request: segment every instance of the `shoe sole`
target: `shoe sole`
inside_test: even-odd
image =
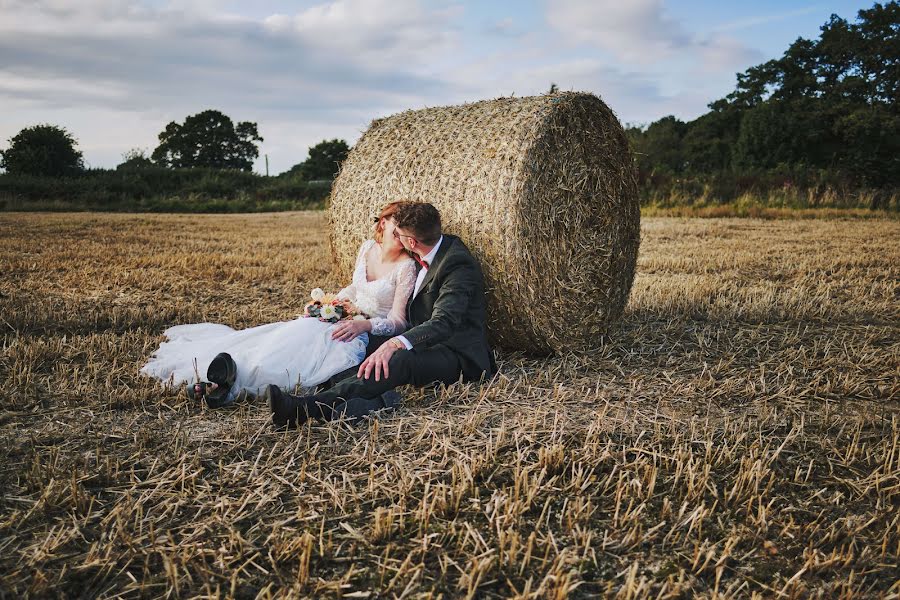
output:
[[[223,352],[213,358],[207,370],[207,378],[221,387],[226,387],[230,388],[236,380],[237,366],[230,354]]]

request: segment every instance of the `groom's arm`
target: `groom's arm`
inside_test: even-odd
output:
[[[434,303],[431,318],[427,321],[406,331],[401,338],[406,340],[412,348],[439,343],[452,335],[463,322],[466,311],[470,309],[470,300],[474,291],[482,287],[480,271],[474,259],[460,260],[454,264],[443,265],[447,271],[438,292],[438,297]]]

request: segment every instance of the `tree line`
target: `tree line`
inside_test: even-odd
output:
[[[244,120],[235,125],[231,118],[219,111],[210,109],[187,117],[183,123],[170,122],[158,136],[159,144],[148,158],[144,150],[132,149],[125,153],[117,169],[131,170],[158,167],[173,169],[187,169],[198,168],[246,171],[250,173],[254,161],[259,155],[258,143],[264,141],[258,132],[258,124]],[[12,175],[49,176],[55,177],[76,175],[84,170],[82,153],[76,149],[77,142],[65,128],[47,123],[25,128],[12,138],[8,149],[0,152],[0,166]],[[324,140],[310,148],[307,159],[291,168],[286,174],[309,181],[334,179],[340,164],[349,153],[349,146],[343,139]]]
[[[859,11],[856,23],[834,15],[821,27],[818,39],[797,38],[780,57],[738,73],[736,89],[725,97],[709,104],[709,112],[688,123],[669,115],[646,126],[626,128],[643,178],[671,179],[685,177],[782,173],[783,185],[793,185],[798,177],[840,182],[855,188],[896,188],[900,183],[900,111],[896,102],[900,84],[900,3],[892,1]]]
[[[256,123],[247,121],[235,124],[228,116],[217,110],[206,110],[187,117],[183,123],[171,121],[159,135],[159,143],[149,156],[141,149],[128,150],[116,169],[86,169],[76,141],[68,131],[56,125],[42,124],[25,128],[10,140],[9,148],[0,153],[0,164],[7,172],[0,176],[0,210],[111,210],[177,212],[245,212],[305,209],[321,206],[328,196],[339,166],[349,152],[349,145],[341,139],[325,140],[309,148],[307,158],[279,176],[269,177],[252,173],[252,164],[259,157],[258,143],[263,141]]]

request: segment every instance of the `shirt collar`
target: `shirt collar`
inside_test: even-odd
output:
[[[421,258],[430,265],[431,265],[438,251],[443,239],[442,234],[438,241],[432,249],[426,256]]]

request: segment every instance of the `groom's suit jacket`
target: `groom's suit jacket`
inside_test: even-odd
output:
[[[432,347],[440,344],[452,350],[459,358],[464,377],[468,380],[478,380],[484,372],[488,377],[496,372],[496,364],[487,338],[485,285],[480,265],[462,241],[456,236],[444,234],[440,247],[421,284],[418,293],[410,297],[407,306],[407,312],[410,328],[403,335],[413,345],[413,350]]]

